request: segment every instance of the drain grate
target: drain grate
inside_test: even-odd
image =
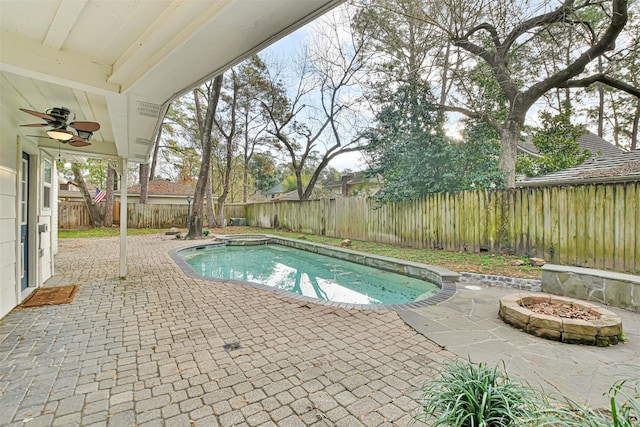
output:
[[[241,347],[239,342],[232,342],[234,343],[229,343],[225,344],[222,346],[224,350],[228,352],[230,351],[239,349]]]

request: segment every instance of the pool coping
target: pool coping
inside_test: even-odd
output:
[[[426,299],[402,304],[360,304],[328,301],[294,293],[285,290],[254,282],[230,279],[222,279],[206,277],[197,273],[178,253],[183,250],[200,247],[224,245],[223,241],[210,242],[177,248],[169,250],[169,255],[187,276],[195,279],[236,284],[248,286],[290,298],[297,301],[310,303],[337,308],[361,310],[391,310],[395,311],[413,309],[442,303],[455,295],[457,289],[458,273],[440,267],[355,251],[322,244],[302,241],[283,237],[264,234],[273,243],[332,257],[383,270],[431,282],[440,287],[440,292]],[[228,235],[217,235],[214,237],[224,239]]]

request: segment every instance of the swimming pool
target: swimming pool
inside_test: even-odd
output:
[[[267,245],[246,246],[234,237],[227,240],[227,246],[220,243],[203,245],[171,251],[172,256],[189,276],[231,281],[274,291],[299,299],[327,305],[356,308],[411,308],[443,301],[455,293],[455,284],[448,281],[447,273],[457,274],[445,269],[438,271],[445,276],[445,280],[432,280],[441,277],[427,268],[439,269],[435,267],[366,254],[339,248],[265,235]],[[397,274],[392,271],[400,271],[406,275]],[[254,235],[247,242],[256,240]],[[343,259],[353,260],[357,263],[347,261]],[[426,281],[419,278],[432,279]],[[301,247],[296,249],[288,246]]]

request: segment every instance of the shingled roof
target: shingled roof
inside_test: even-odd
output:
[[[546,175],[530,178],[516,183],[517,186],[534,186],[568,184],[587,183],[614,181],[631,181],[640,180],[640,150],[635,150],[631,152],[621,151],[611,155],[600,155],[578,166],[564,170],[551,173]]]
[[[194,194],[194,189],[190,187],[164,180],[153,180],[148,183],[148,195],[167,195],[186,196]],[[127,192],[133,194],[140,194],[140,184],[127,188]]]
[[[589,149],[594,157],[605,156],[605,157],[619,154],[624,152],[623,150],[613,145],[604,139],[595,134],[589,132],[584,134],[577,139],[577,142],[582,149]],[[533,143],[528,140],[526,141],[522,141],[518,143],[518,149],[523,153],[535,157],[541,157],[540,153]]]

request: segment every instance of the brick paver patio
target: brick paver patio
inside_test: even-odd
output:
[[[118,280],[118,238],[61,240],[55,275],[46,285],[81,284],[73,304],[16,310],[0,321],[0,424],[25,427],[74,425],[93,426],[339,426],[424,425],[413,418],[419,408],[417,388],[430,376],[430,367],[454,356],[416,332],[391,311],[363,311],[345,310],[298,302],[271,293],[240,285],[198,280],[187,277],[168,256],[168,249],[194,244],[156,235],[129,237],[128,279]]]

